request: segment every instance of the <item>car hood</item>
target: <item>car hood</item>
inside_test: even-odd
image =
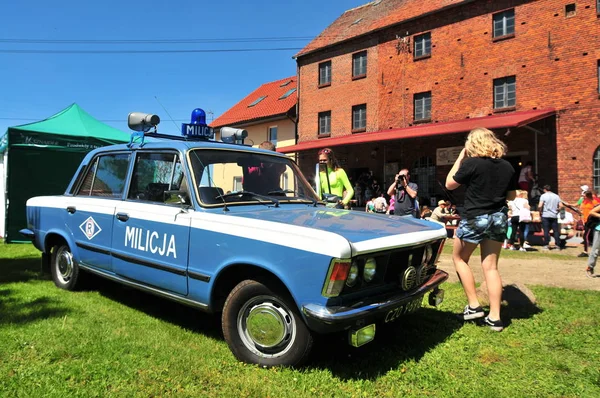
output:
[[[312,236],[316,239],[328,240],[330,245],[340,244],[339,236],[348,243],[352,255],[417,244],[446,237],[446,230],[442,224],[411,217],[402,217],[356,211],[332,209],[321,207],[307,207],[289,208],[292,206],[283,206],[278,208],[267,208],[263,207],[259,209],[232,211],[228,216],[247,219],[242,224],[252,225],[258,230],[268,230],[276,227],[280,234],[287,235],[286,239],[294,239],[294,235]]]

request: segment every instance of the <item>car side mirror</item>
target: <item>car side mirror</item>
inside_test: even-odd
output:
[[[337,195],[327,193],[323,193],[323,200],[328,203],[337,203],[341,200],[339,196]]]
[[[190,205],[188,195],[186,191],[174,190],[169,191],[164,191],[164,204],[171,204]]]

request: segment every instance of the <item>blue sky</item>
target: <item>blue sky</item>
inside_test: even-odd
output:
[[[217,117],[261,84],[296,74],[296,64],[292,57],[298,50],[247,52],[113,54],[109,53],[13,53],[5,51],[39,50],[48,51],[181,50],[204,49],[279,48],[302,48],[310,40],[234,43],[179,43],[93,44],[88,41],[159,40],[307,37],[316,36],[346,10],[368,2],[368,0],[270,0],[176,1],[106,0],[99,2],[60,0],[53,2],[42,0],[2,1],[0,11],[0,136],[10,127],[46,118],[75,102],[97,119],[124,131],[128,131],[126,120],[128,112],[137,111],[158,114],[162,119],[158,130],[167,133],[177,133],[180,123],[188,121],[192,110],[198,106]],[[89,42],[66,44],[55,41],[77,40]],[[55,43],[31,43],[30,40],[47,40]],[[171,121],[163,106],[176,122]]]

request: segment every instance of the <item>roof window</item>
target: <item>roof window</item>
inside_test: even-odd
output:
[[[280,85],[280,87],[283,87],[289,85],[291,83],[292,83],[293,80],[289,80],[285,82]]]
[[[358,19],[354,21],[351,25],[355,25],[361,22],[363,18],[358,18]]]
[[[284,99],[288,97],[297,90],[295,89],[297,88],[293,88],[289,90],[278,99],[281,99],[279,100]]]
[[[266,98],[268,96],[261,96],[250,104],[249,103],[248,107],[252,107],[256,105]]]

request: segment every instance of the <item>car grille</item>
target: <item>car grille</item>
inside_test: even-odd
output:
[[[426,245],[414,248],[396,250],[389,253],[384,279],[384,283],[389,284],[393,284],[398,283],[402,290],[409,291],[415,289],[427,281],[432,276],[435,271],[434,261],[439,247],[440,242],[434,242],[432,249],[433,254],[427,263],[422,263],[424,253],[426,249]]]

